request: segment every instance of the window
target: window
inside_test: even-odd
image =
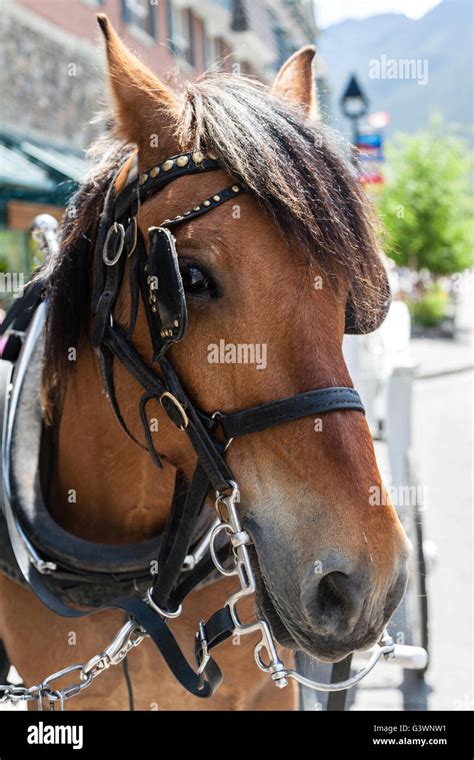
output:
[[[216,37],[215,40],[215,58],[218,64],[221,68],[227,69],[230,61],[229,54],[229,49],[225,41],[222,37]]]
[[[206,69],[212,69],[213,71],[222,70],[225,65],[225,59],[228,52],[226,45],[223,39],[219,37],[212,37],[207,33],[205,25],[204,28],[204,64]]]
[[[204,60],[204,66],[206,70],[215,65],[215,52],[214,39],[210,37],[208,33],[204,21],[203,24],[203,38]]]
[[[122,14],[125,22],[134,28],[143,32],[152,38],[156,38],[156,14],[157,0],[122,0]]]
[[[185,58],[189,65],[194,66],[195,64],[195,47],[194,24],[194,13],[190,10],[187,9],[182,11],[184,18],[184,25],[186,42],[185,53]]]
[[[171,0],[168,0],[168,16],[170,44],[170,48],[175,55],[185,61],[191,66],[195,67],[195,54],[194,15],[191,10],[177,8]]]

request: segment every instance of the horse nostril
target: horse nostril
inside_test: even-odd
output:
[[[302,600],[305,611],[313,626],[328,633],[347,634],[355,625],[359,619],[361,614],[365,596],[363,585],[352,574],[338,570],[333,570],[318,576],[313,573],[306,576],[302,591]]]
[[[348,577],[343,572],[331,572],[322,578],[318,587],[317,594],[320,608],[323,614],[331,614],[334,610],[345,609],[352,607],[351,594]]]

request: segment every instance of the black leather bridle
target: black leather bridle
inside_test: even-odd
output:
[[[149,400],[156,399],[176,427],[187,435],[197,455],[197,462],[186,497],[177,510],[172,511],[158,560],[158,573],[148,596],[149,602],[164,616],[174,616],[185,595],[215,567],[207,558],[192,576],[178,583],[196,520],[211,488],[219,497],[229,493],[235,479],[225,460],[224,453],[229,440],[311,415],[343,410],[365,412],[360,396],[352,387],[335,387],[318,389],[231,413],[206,414],[192,402],[166,355],[169,346],[183,338],[186,327],[186,303],[172,229],[189,222],[233,199],[246,189],[236,182],[173,218],[164,220],[160,226],[149,228],[149,253],[136,221],[140,205],[178,178],[221,169],[216,157],[194,152],[173,156],[139,176],[135,161],[124,188],[115,198],[113,182],[109,191],[98,235],[96,255],[96,284],[93,305],[93,343],[98,352],[108,393],[118,421],[130,436],[120,410],[113,381],[113,362],[117,359],[144,389],[139,409],[147,444],[155,463],[161,464],[153,444],[145,411]],[[153,362],[161,369],[161,378],[154,372],[134,347],[132,336],[137,314],[139,294],[145,307],[153,348]],[[123,283],[126,258],[130,260],[131,315],[128,330],[114,321],[113,308]],[[223,437],[219,440],[214,436],[219,428]]]
[[[185,597],[225,562],[229,555],[229,544],[215,545],[211,555],[208,550],[190,571],[182,571],[194,537],[196,524],[210,491],[215,492],[219,509],[224,504],[232,511],[237,490],[234,476],[225,459],[225,451],[231,439],[257,432],[308,416],[333,411],[349,410],[365,413],[358,393],[350,387],[333,387],[318,389],[230,413],[205,413],[194,404],[167,357],[169,346],[185,337],[187,317],[186,301],[172,229],[211,211],[247,190],[243,185],[236,182],[179,215],[148,230],[148,250],[136,220],[141,205],[176,179],[222,168],[214,155],[191,152],[169,158],[142,174],[138,174],[136,158],[130,168],[124,188],[116,194],[114,179],[107,193],[95,244],[95,276],[92,303],[92,342],[98,354],[108,395],[118,421],[127,434],[139,445],[128,429],[120,409],[114,383],[114,362],[119,361],[143,389],[139,410],[147,448],[158,467],[162,464],[155,449],[146,414],[147,403],[153,399],[158,401],[173,424],[188,437],[197,456],[196,466],[184,498],[174,501],[159,551],[157,573],[145,599],[135,596],[119,596],[104,607],[123,609],[155,643],[178,681],[195,696],[209,697],[221,681],[220,669],[210,655],[211,649],[234,633],[236,622],[229,603],[200,625],[195,648],[198,673],[194,671],[184,657],[165,620],[178,616]],[[17,561],[31,588],[51,610],[66,617],[81,617],[97,610],[79,610],[69,606],[51,592],[36,569],[30,565],[18,545],[22,542],[10,520],[9,531]],[[152,345],[152,363],[160,369],[159,376],[135,347],[133,336],[140,300],[144,304]],[[114,307],[124,282],[127,259],[129,263],[129,282],[131,301],[129,325],[119,325],[114,316]],[[232,535],[232,549],[245,552],[249,537],[237,528]]]

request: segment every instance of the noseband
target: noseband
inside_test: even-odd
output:
[[[203,412],[192,400],[166,355],[170,346],[186,336],[187,306],[173,231],[246,192],[246,188],[238,181],[148,231],[148,249],[136,219],[142,204],[180,177],[198,175],[222,168],[214,155],[196,152],[177,155],[139,175],[136,160],[129,172],[125,187],[116,194],[114,179],[107,194],[96,241],[94,291],[92,301],[92,342],[98,354],[107,393],[119,424],[138,445],[143,445],[129,432],[119,405],[114,383],[114,364],[118,360],[143,389],[138,409],[147,447],[157,467],[162,465],[152,439],[146,412],[148,401],[157,400],[172,423],[189,438],[198,459],[184,498],[173,504],[158,555],[158,571],[145,597],[123,595],[105,606],[125,610],[130,619],[104,653],[80,667],[81,684],[61,691],[53,691],[48,680],[41,686],[51,701],[68,698],[89,685],[100,672],[123,659],[146,635],[152,638],[178,681],[189,691],[199,697],[210,697],[221,681],[221,672],[209,652],[231,635],[259,632],[262,637],[255,650],[256,662],[281,688],[292,678],[320,690],[344,690],[358,681],[373,667],[382,654],[391,653],[394,645],[387,638],[378,646],[369,664],[356,677],[337,684],[316,684],[287,668],[280,660],[269,624],[263,618],[247,625],[240,620],[236,605],[241,599],[254,593],[256,586],[248,549],[253,540],[242,527],[238,513],[239,489],[224,455],[233,438],[258,432],[309,416],[335,411],[365,411],[358,393],[350,387],[322,388],[232,412]],[[241,588],[205,623],[201,620],[195,643],[197,673],[186,661],[165,621],[179,616],[185,597],[217,570],[224,575],[237,575]],[[32,589],[52,611],[68,617],[81,617],[95,610],[77,611],[50,593],[37,570],[15,551],[19,564]],[[135,347],[133,336],[140,300],[144,305],[152,346],[152,362],[160,371],[159,376]],[[123,284],[127,259],[131,302],[129,325],[121,325],[114,319],[114,307]],[[210,491],[215,493],[217,515],[212,527],[196,544],[195,527]]]

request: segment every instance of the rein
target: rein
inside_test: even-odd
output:
[[[312,415],[344,410],[365,412],[359,394],[349,386],[317,389],[230,413],[205,413],[194,404],[166,355],[170,346],[184,337],[187,323],[187,309],[173,229],[208,213],[247,190],[241,183],[235,183],[148,231],[148,248],[136,221],[140,205],[176,179],[222,168],[214,155],[195,152],[173,156],[139,176],[136,161],[129,173],[126,186],[116,195],[113,181],[108,191],[97,236],[95,255],[95,286],[92,301],[92,342],[98,355],[109,400],[120,425],[136,443],[121,414],[113,379],[114,361],[119,361],[144,390],[138,408],[148,451],[158,467],[162,463],[155,449],[145,411],[149,400],[157,400],[173,424],[189,438],[198,460],[185,497],[173,504],[158,554],[158,571],[143,599],[137,595],[119,596],[103,606],[81,611],[68,605],[51,591],[32,559],[25,536],[12,510],[7,477],[4,510],[15,558],[30,587],[51,611],[69,618],[86,616],[100,609],[123,609],[129,618],[108,648],[85,664],[70,666],[32,687],[0,687],[4,699],[48,699],[50,706],[68,699],[88,687],[102,671],[120,662],[147,636],[153,640],[174,676],[186,690],[199,697],[211,697],[223,678],[211,654],[212,649],[232,635],[258,632],[261,638],[255,649],[256,664],[282,688],[292,679],[321,691],[342,691],[355,684],[369,672],[382,655],[391,656],[395,647],[387,634],[375,648],[369,663],[354,677],[331,685],[312,682],[282,664],[268,621],[261,618],[250,624],[241,623],[237,608],[239,600],[255,593],[256,583],[248,549],[253,539],[242,527],[237,507],[240,497],[237,482],[224,457],[233,439]],[[187,595],[217,570],[224,576],[237,576],[241,588],[206,622],[200,621],[195,643],[196,671],[188,664],[166,622],[179,616]],[[133,335],[140,298],[144,306],[152,343],[153,363],[162,373],[157,375],[134,346]],[[123,284],[127,258],[129,262],[131,309],[128,327],[118,324],[113,317],[114,306]],[[195,528],[210,491],[215,493],[216,518],[210,529],[196,543]],[[53,689],[55,679],[77,671],[80,680],[63,689]],[[4,425],[3,470],[8,470],[8,425]],[[8,316],[1,332],[14,320]]]

